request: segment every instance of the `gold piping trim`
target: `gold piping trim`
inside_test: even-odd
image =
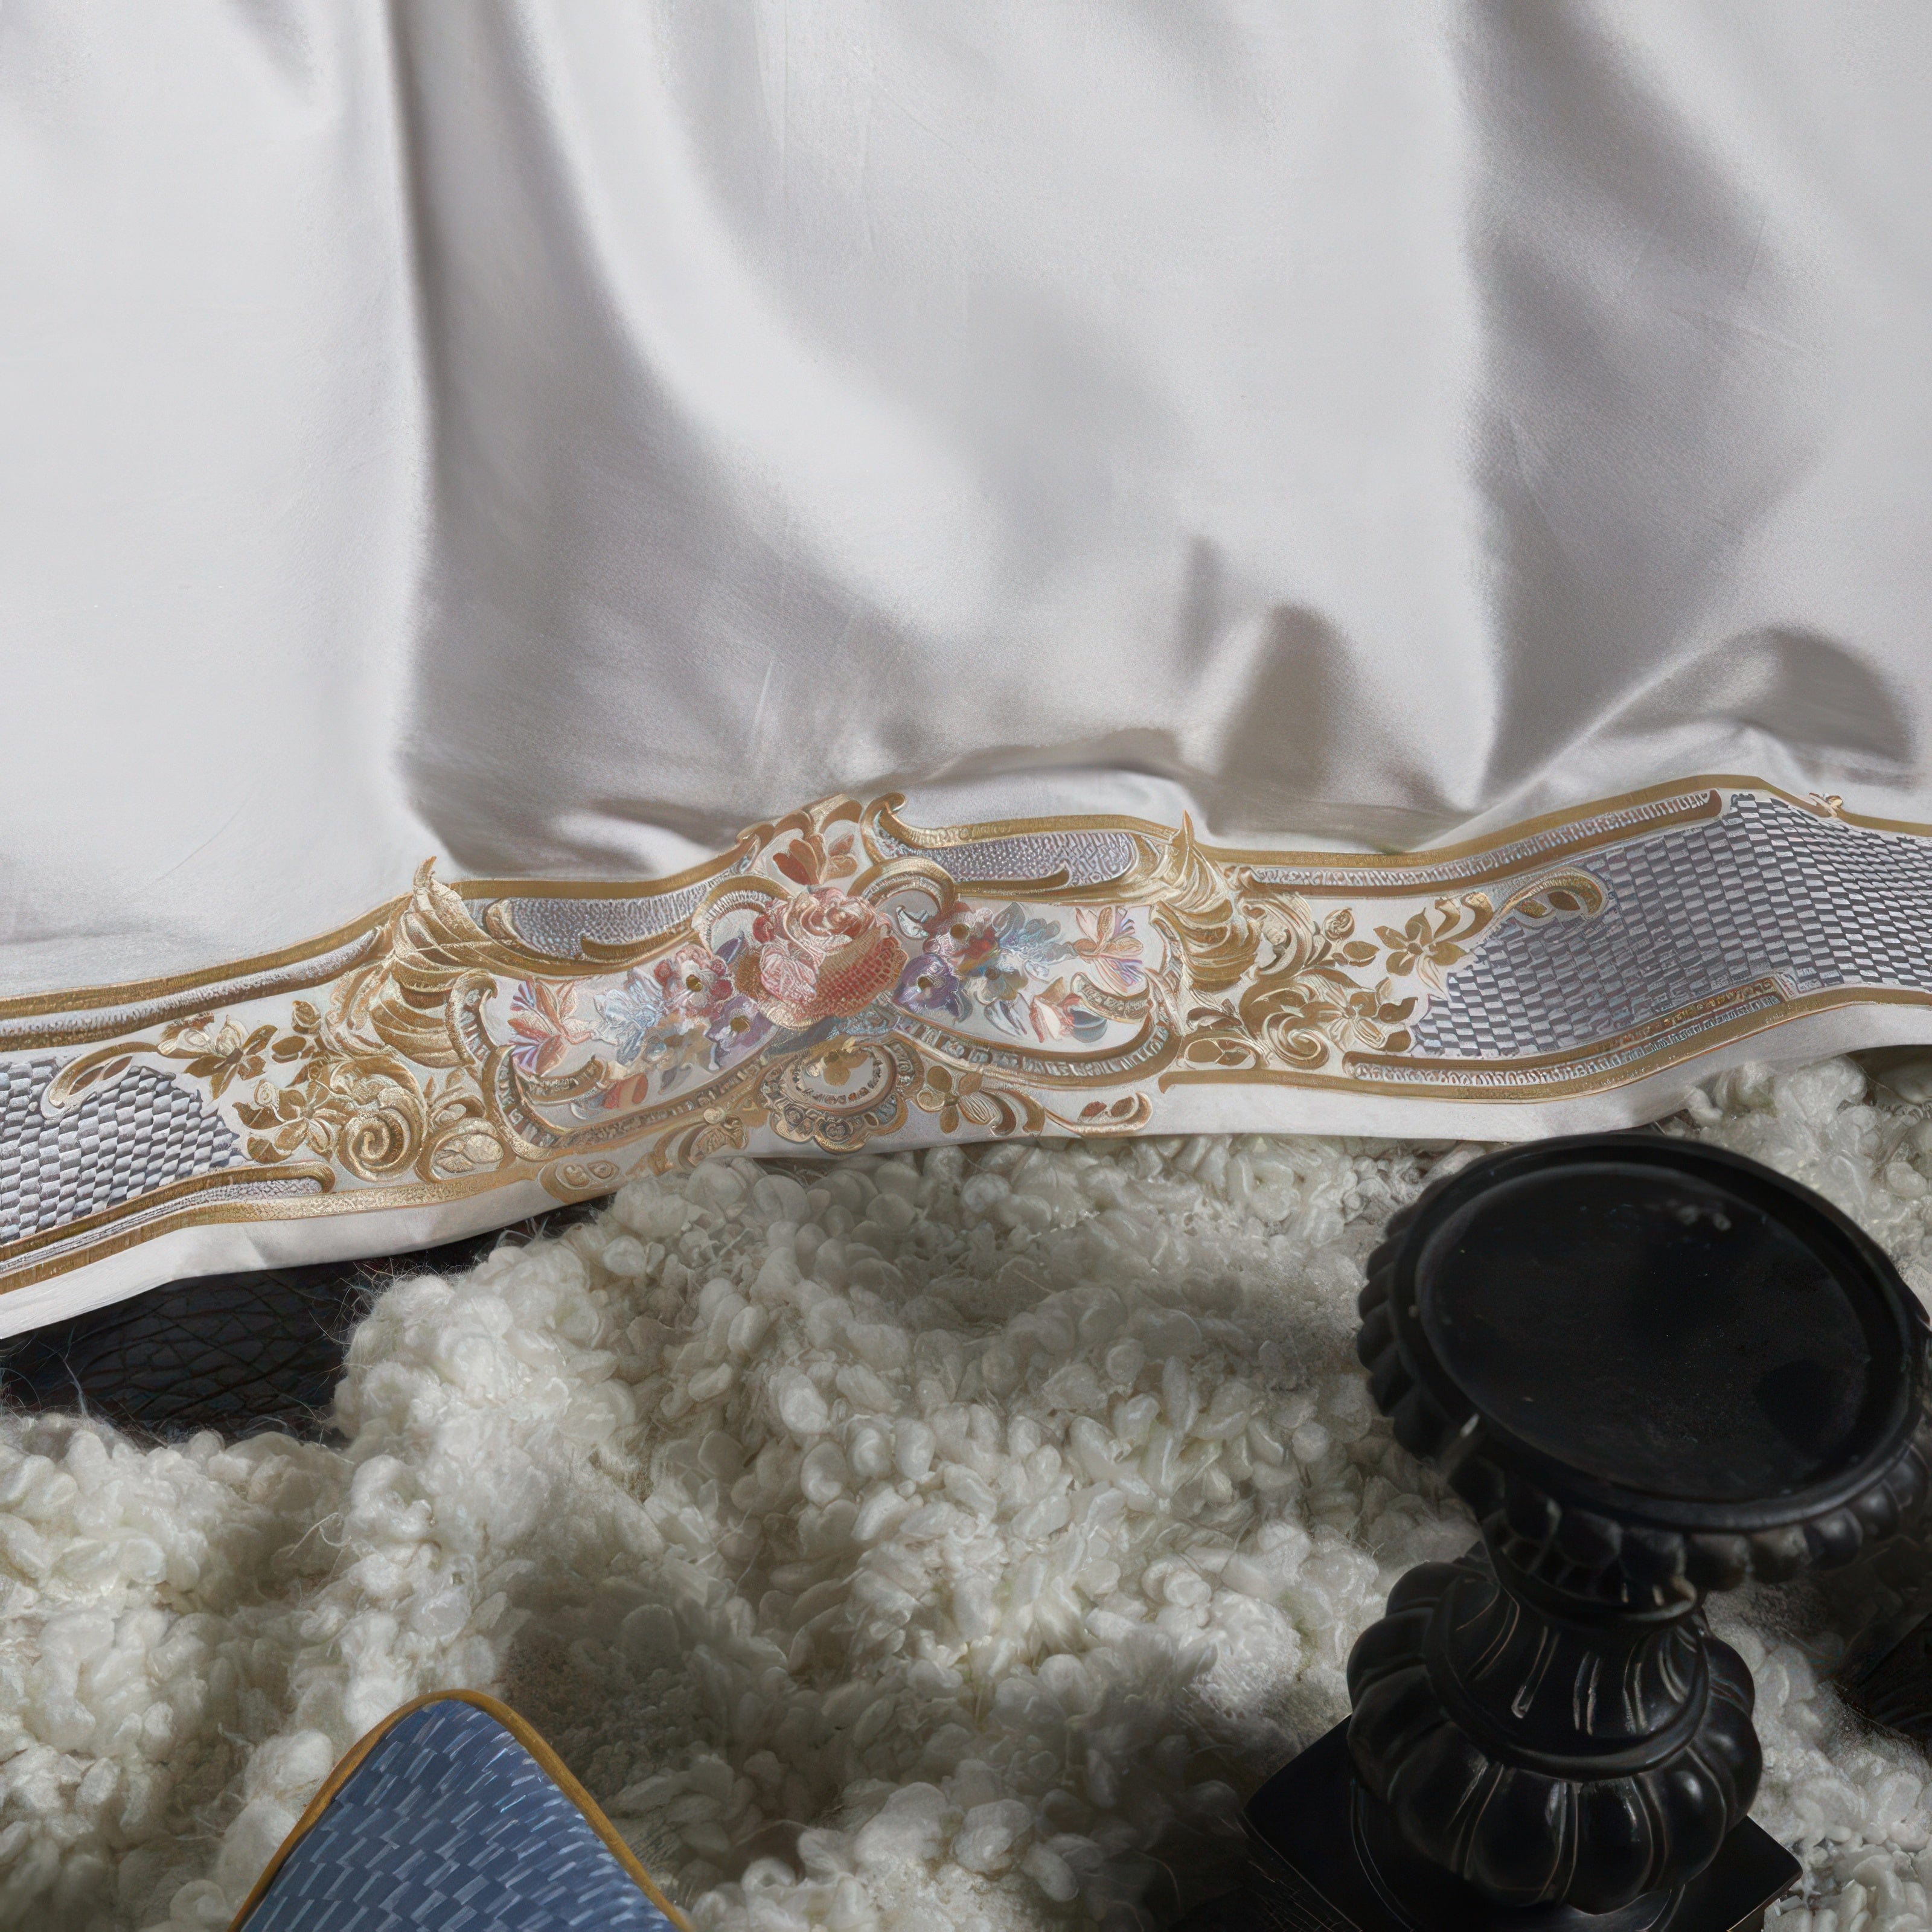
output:
[[[1325,886],[1302,881],[1291,887],[1317,898],[1347,896],[1350,899],[1412,897],[1432,891],[1468,890],[1520,873],[1540,869],[1628,840],[1720,818],[1724,812],[1724,795],[1714,789],[1688,797],[1681,809],[1657,814],[1641,826],[1585,832],[1519,858],[1498,858],[1491,865],[1457,870],[1452,880],[1425,882],[1408,875],[1459,862],[1424,855],[1327,854],[1324,865],[1309,862],[1324,855],[1245,854],[1202,844],[1201,854],[1222,866],[1246,866],[1258,872],[1336,872],[1370,867],[1403,867],[1381,880],[1352,879]],[[993,877],[961,882],[976,896],[1078,896],[1064,868],[1039,878]],[[1540,835],[1527,830],[1501,842],[1499,850]],[[898,836],[901,830],[889,814],[880,813],[881,820]],[[1628,807],[1605,806],[1604,813]],[[1172,828],[1154,828],[1172,836]]]
[[[1639,826],[1582,832],[1516,858],[1496,857],[1491,864],[1466,866],[1456,871],[1453,879],[1427,883],[1392,874],[1384,882],[1336,884],[1334,891],[1352,897],[1403,897],[1432,890],[1466,890],[1585,856],[1609,845],[1721,818],[1724,806],[1724,794],[1714,788],[1686,798],[1681,808],[1657,814]],[[1260,872],[1293,872],[1297,868],[1278,860],[1253,866]],[[1506,840],[1498,852],[1541,835],[1526,831],[1521,838]],[[1402,862],[1417,873],[1431,868],[1418,859]],[[1461,862],[1451,860],[1431,864],[1456,866]],[[1369,855],[1361,862],[1380,860],[1380,855]],[[1325,896],[1318,888],[1307,887],[1318,896]]]
[[[119,1234],[86,1245],[79,1252],[24,1268],[0,1286],[1,1295],[120,1252],[164,1234],[196,1227],[318,1218],[439,1205],[523,1181],[539,1180],[536,1172],[484,1174],[439,1182],[236,1201],[207,1207],[185,1207],[157,1216]],[[0,1260],[66,1240],[90,1225],[105,1225],[142,1211],[154,1202],[151,1194],[80,1222],[67,1223],[0,1250]],[[286,1178],[289,1169],[229,1170],[178,1184],[184,1194],[211,1190],[241,1178]]]
[[[670,896],[717,876],[742,856],[749,842],[742,836],[728,850],[675,874],[657,878],[616,880],[544,880],[481,878],[452,882],[453,889],[466,898],[554,898],[570,899],[652,898]]]
[[[692,1932],[688,1922],[658,1887],[596,1803],[539,1733],[515,1712],[485,1693],[460,1690],[428,1693],[392,1712],[358,1740],[340,1760],[272,1856],[231,1922],[230,1932],[242,1932],[246,1921],[263,1899],[282,1866],[370,1753],[394,1726],[417,1711],[436,1702],[464,1702],[479,1708],[509,1732],[573,1804],[647,1898],[682,1932]]]
[[[322,1192],[332,1186],[335,1177],[332,1168],[305,1165],[281,1168],[263,1166],[232,1168],[186,1178],[164,1185],[72,1221],[0,1245],[0,1264],[118,1221],[167,1202],[240,1184],[308,1178],[317,1179]],[[291,1203],[306,1197],[292,1194],[278,1199]]]
[[[232,988],[262,978],[272,978],[275,983],[250,996],[260,998],[275,993],[291,994],[332,983],[364,959],[380,938],[380,925],[342,947],[325,950],[308,971],[272,968],[264,974],[242,971],[156,998],[89,1009],[106,1016],[92,1020],[62,1019],[9,1038],[0,1038],[0,1052],[11,1054],[88,1046],[116,1037],[129,1030],[194,1015],[207,1004],[201,996],[212,991],[220,998],[232,998]]]
[[[336,950],[378,931],[408,901],[406,894],[388,900],[374,910],[319,938],[242,961],[155,979],[0,999],[0,1021],[80,1011],[104,1006],[137,1005],[172,994],[271,972]]]
[[[1822,815],[1816,801],[1792,794],[1758,777],[1736,774],[1696,774],[1578,806],[1558,808],[1456,844],[1393,852],[1355,853],[1334,850],[1200,845],[1202,852],[1222,865],[1318,869],[1357,868],[1424,868],[1483,854],[1565,824],[1577,824],[1675,795],[1700,790],[1748,790],[1769,794],[1814,816],[1827,815],[1866,829],[1932,837],[1932,824],[1881,819],[1840,808]],[[1115,830],[1169,838],[1176,828],[1164,822],[1127,815],[1076,814],[993,820],[940,830],[908,826],[896,814],[903,796],[884,801],[880,814],[895,835],[920,850],[943,849],[1041,832],[1068,830]]]

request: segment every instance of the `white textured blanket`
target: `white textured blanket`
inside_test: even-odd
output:
[[[626,1189],[593,1224],[493,1258],[467,1277],[394,1286],[356,1336],[338,1398],[340,1447],[266,1438],[143,1450],[86,1420],[0,1421],[0,1927],[220,1928],[339,1753],[398,1702],[439,1685],[494,1688],[532,1718],[707,1928],[1143,1926],[1211,1861],[1240,1796],[1344,1709],[1343,1659],[1402,1568],[1467,1545],[1468,1517],[1374,1418],[1351,1348],[1360,1262],[1384,1218],[1452,1150],[1361,1142],[1201,1141],[954,1150],[781,1172],[740,1162]],[[1781,1908],[1779,1932],[1898,1932],[1931,1924],[1925,1759],[1856,1727],[1817,1678],[1837,1640],[1815,1601],[1766,1592],[1720,1601],[1715,1622],[1755,1670],[1767,1770],[1756,1815],[1806,1860],[1805,1889]],[[1869,1226],[1925,1290],[1932,1136],[1923,1113],[1836,1060],[1790,1075],[1728,1076],[1686,1130],[1759,1156],[1826,1193]]]

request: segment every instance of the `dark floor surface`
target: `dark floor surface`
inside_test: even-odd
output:
[[[393,1280],[420,1273],[452,1274],[473,1267],[504,1240],[520,1244],[586,1216],[595,1204],[572,1208],[440,1246],[381,1258],[194,1278],[170,1284],[110,1306],[0,1343],[0,1399],[17,1409],[88,1412],[142,1435],[172,1438],[211,1428],[232,1438],[273,1428],[314,1439],[329,1433],[329,1410],[349,1335],[378,1294]]]

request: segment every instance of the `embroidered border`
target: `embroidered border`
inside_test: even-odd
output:
[[[1179,829],[1126,819],[1060,819],[934,831],[906,824],[897,798],[830,800],[749,830],[719,860],[650,886],[439,880],[425,864],[408,896],[302,949],[167,982],[0,1003],[0,1289],[38,1280],[173,1226],[431,1204],[533,1179],[560,1200],[604,1192],[640,1165],[660,1170],[727,1150],[784,1154],[1046,1132],[1106,1136],[1161,1127],[1174,1090],[1196,1082],[1516,1102],[1604,1090],[1797,1016],[1860,1001],[1932,1003],[1932,837],[1741,778],[1687,780],[1442,851],[1384,856],[1223,851]]]

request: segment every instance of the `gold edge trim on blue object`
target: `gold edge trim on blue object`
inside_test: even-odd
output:
[[[284,1864],[377,1745],[398,1724],[420,1709],[437,1702],[465,1702],[484,1712],[512,1736],[579,1811],[652,1904],[682,1932],[691,1932],[688,1920],[664,1896],[592,1798],[538,1732],[516,1712],[487,1694],[465,1689],[427,1693],[391,1712],[356,1742],[337,1764],[272,1857],[231,1922],[230,1932],[243,1932],[247,1919],[263,1900]]]

